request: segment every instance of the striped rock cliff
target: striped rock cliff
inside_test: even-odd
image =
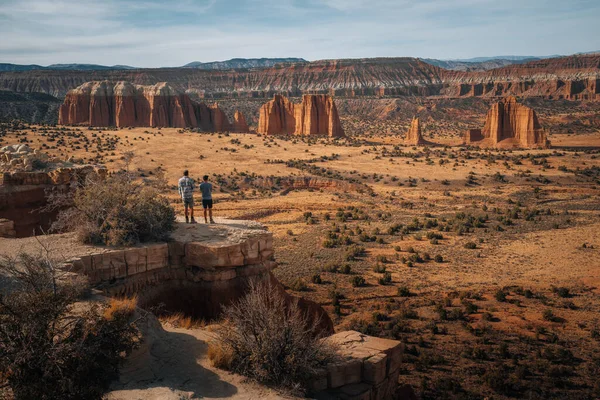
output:
[[[451,98],[460,97],[503,97],[511,95],[523,97],[539,97],[574,100],[600,100],[600,54],[589,54],[540,60],[483,71],[448,71],[415,58],[383,58],[340,60],[324,60],[307,63],[282,65],[265,68],[234,70],[202,70],[191,68],[173,68],[93,71],[74,71],[40,70],[16,72],[12,71],[0,71],[0,88],[17,92],[40,92],[63,98],[69,90],[89,81],[108,80],[112,82],[125,81],[140,85],[154,85],[160,82],[169,82],[175,89],[208,98],[253,97],[270,97],[277,93],[295,97],[308,93],[327,94],[338,96],[438,96]]]

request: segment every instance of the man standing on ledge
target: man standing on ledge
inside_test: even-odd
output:
[[[189,171],[185,170],[183,173],[184,176],[179,180],[178,185],[178,190],[184,204],[185,210],[185,215],[186,223],[190,223],[190,219],[188,217],[188,208],[190,209],[191,217],[191,223],[195,224],[196,222],[194,218],[194,201],[193,196],[194,186],[194,182],[189,176]]]
[[[203,181],[200,185],[200,190],[202,194],[202,203],[204,211],[204,215],[205,223],[208,223],[207,214],[207,210],[210,217],[210,223],[213,224],[215,223],[213,219],[212,210],[213,206],[212,193],[212,188],[213,188],[212,184],[208,182],[208,175],[203,176]]]

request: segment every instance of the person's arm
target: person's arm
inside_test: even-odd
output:
[[[180,196],[181,198],[183,194],[183,193],[181,180],[180,182],[179,180],[178,185],[178,192]]]

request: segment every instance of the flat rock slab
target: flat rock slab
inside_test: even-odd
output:
[[[179,217],[176,229],[171,236],[173,241],[185,243],[196,242],[216,246],[242,243],[254,237],[260,236],[268,233],[265,226],[255,221],[235,220],[220,218],[215,218],[215,224],[195,223],[197,224],[187,224],[183,222],[183,218]]]

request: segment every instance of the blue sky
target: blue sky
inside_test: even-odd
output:
[[[408,56],[446,59],[501,55],[539,55],[562,54],[600,50],[600,0],[259,0],[14,0],[0,0],[0,62],[27,64],[77,63],[122,64],[145,67],[179,66],[192,61],[212,61],[240,57],[248,58],[269,57],[300,57],[310,60],[336,58],[385,57]]]

